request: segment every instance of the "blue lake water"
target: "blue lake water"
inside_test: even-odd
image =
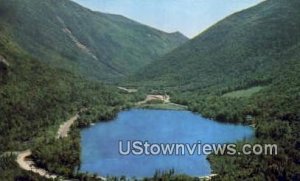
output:
[[[253,137],[254,132],[252,128],[247,126],[220,123],[201,117],[201,115],[195,114],[187,111],[151,110],[135,109],[120,112],[114,121],[102,123],[98,123],[94,126],[81,130],[81,172],[97,173],[102,176],[120,176],[124,175],[128,177],[138,177],[153,176],[156,170],[164,170],[175,169],[176,173],[181,173],[188,174],[192,176],[203,176],[211,174],[210,163],[206,160],[207,156],[202,154],[188,155],[172,155],[166,156],[160,155],[156,156],[140,155],[135,155],[131,154],[127,156],[119,154],[119,141],[123,141],[123,150],[126,150],[128,140],[136,140],[147,141],[150,143],[188,143],[190,144],[199,142],[204,143],[233,143],[239,140],[248,139]]]

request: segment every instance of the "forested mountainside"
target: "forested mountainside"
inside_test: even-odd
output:
[[[188,39],[179,33],[168,34],[140,24],[121,16],[105,14],[91,11],[68,0],[55,1],[51,0],[14,0],[10,1],[0,0],[0,116],[0,180],[45,180],[36,174],[21,170],[15,161],[16,157],[16,152],[31,149],[33,153],[32,157],[37,166],[53,173],[69,178],[86,178],[84,174],[74,173],[80,164],[79,127],[85,126],[96,120],[108,120],[114,117],[119,110],[126,107],[140,98],[135,94],[127,95],[110,86],[98,82],[101,80],[109,82],[136,70],[140,67],[149,63],[163,54],[168,52]],[[69,137],[61,140],[55,139],[59,125],[81,110],[86,110],[75,124]]]
[[[276,143],[278,147],[278,156],[270,156],[243,155],[237,156],[209,156],[213,171],[218,174],[213,180],[300,180],[300,134],[300,36],[300,1],[294,0],[269,0],[261,3],[256,6],[234,14],[226,18],[175,50],[141,70],[141,71],[130,79],[135,83],[148,88],[169,92],[177,103],[187,105],[191,111],[198,112],[205,116],[219,121],[250,124],[256,128],[256,137],[251,143]]]
[[[134,102],[142,99],[139,86],[139,93],[125,94],[113,87],[88,79],[114,80],[139,70],[130,80],[131,85],[148,87],[157,92],[168,93],[174,102],[188,106],[189,110],[200,113],[205,116],[219,121],[250,124],[255,127],[256,137],[251,143],[277,143],[279,155],[273,156],[240,155],[230,156],[209,155],[209,159],[212,165],[213,172],[218,174],[213,180],[300,180],[300,30],[300,2],[296,0],[268,0],[256,6],[229,16],[195,38],[176,48],[187,39],[179,34],[167,34],[139,24],[120,16],[104,14],[90,11],[70,1],[38,0],[0,0],[0,156],[0,180],[44,180],[36,175],[21,170],[16,164],[14,155],[7,154],[7,151],[21,151],[29,148],[33,150],[33,158],[39,167],[68,178],[87,179],[86,175],[76,172],[80,163],[79,152],[79,127],[89,125],[92,120],[110,120],[121,108],[128,107]],[[87,109],[73,128],[68,138],[59,140],[55,139],[59,125],[83,108]],[[167,173],[160,176],[166,180],[193,180],[196,178],[171,176]],[[157,58],[173,49],[175,49],[161,58]]]
[[[294,62],[289,58],[284,56],[289,52],[299,48],[300,38],[300,2],[296,0],[291,0],[287,1],[281,0],[268,0],[254,7],[234,14],[226,18],[199,35],[187,43],[141,70],[136,76],[136,80],[146,84],[181,88],[186,90],[193,89],[206,89],[215,88],[224,89],[224,87],[231,89],[238,89],[250,87],[254,84],[267,84],[273,80],[278,78],[278,71]]]
[[[174,93],[173,97],[177,97],[172,101],[182,104],[188,105],[189,110],[200,113],[204,116],[210,118],[223,122],[243,123],[255,127],[256,138],[249,143],[254,144],[278,144],[278,155],[247,155],[225,156],[209,156],[213,171],[219,175],[214,180],[245,180],[249,179],[264,180],[299,180],[300,178],[300,119],[300,70],[299,51],[295,50],[286,55],[286,58],[290,58],[293,63],[286,67],[278,74],[278,78],[267,85],[262,86],[253,84],[253,87],[240,90],[232,90],[224,95],[212,89],[208,94],[197,90],[183,92],[179,91]],[[248,143],[250,141],[241,141],[240,145]]]
[[[125,95],[119,92],[116,88],[107,86],[98,82],[89,81],[86,78],[68,71],[53,67],[32,55],[26,51],[12,38],[9,30],[1,24],[0,45],[0,154],[0,180],[44,180],[37,175],[22,171],[15,161],[15,156],[10,154],[11,152],[22,151],[29,149],[33,149],[36,162],[43,168],[55,173],[74,178],[73,172],[80,162],[79,132],[75,125],[70,137],[60,140],[55,139],[59,125],[83,109],[87,109],[76,124],[78,127],[90,124],[91,121],[112,119],[119,110],[132,102],[135,102],[135,96]]]
[[[178,32],[174,33],[166,33],[138,23],[121,16],[94,12],[79,5],[69,0],[62,0],[58,1],[50,0],[0,0],[0,15],[1,29],[5,28],[9,33],[9,36],[19,44],[23,48],[39,60],[47,63],[53,66],[63,68],[68,71],[77,72],[94,79],[110,81],[124,76],[135,71],[185,42],[187,38]]]

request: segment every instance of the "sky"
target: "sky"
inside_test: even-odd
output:
[[[255,5],[263,1],[264,0],[72,0],[92,10],[107,13],[118,14],[147,25],[166,32],[174,32],[179,31],[188,37],[191,38],[197,35],[225,17],[236,12]]]

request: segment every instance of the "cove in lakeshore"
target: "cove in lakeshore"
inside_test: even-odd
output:
[[[125,156],[119,154],[119,141],[135,140],[148,141],[152,143],[187,143],[192,144],[201,141],[201,143],[234,143],[239,140],[248,139],[254,137],[254,129],[248,126],[224,123],[221,123],[201,117],[201,115],[186,111],[155,110],[139,109],[134,109],[126,111],[120,112],[115,120],[108,122],[100,122],[91,127],[81,130],[81,172],[96,173],[101,176],[116,176],[137,177],[137,178],[153,176],[156,170],[166,170],[175,169],[176,174],[187,174],[193,176],[206,176],[211,174],[210,164],[207,160],[207,155],[187,155],[183,156],[173,155],[165,156],[161,155],[157,156],[148,156],[144,155],[140,156],[133,155]]]

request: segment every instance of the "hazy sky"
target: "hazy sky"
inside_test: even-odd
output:
[[[233,13],[249,7],[263,1],[264,0],[72,0],[78,3],[93,10],[109,13],[122,15],[139,22],[153,27],[168,32],[172,32],[179,31],[189,37],[193,37],[225,17]]]

